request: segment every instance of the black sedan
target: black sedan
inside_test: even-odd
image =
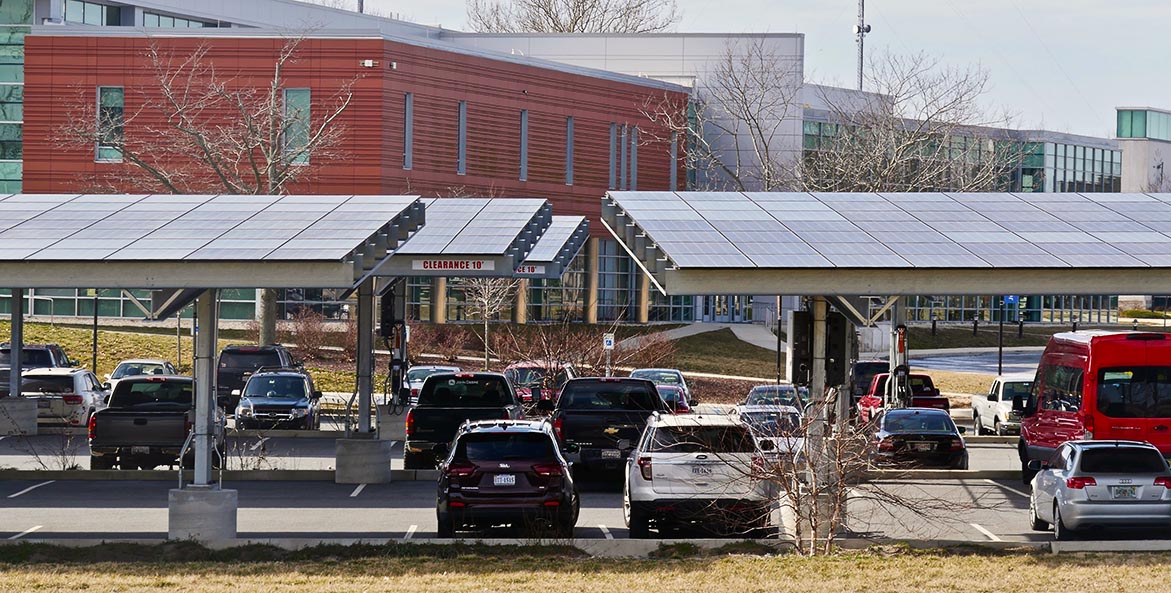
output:
[[[907,408],[887,410],[879,420],[871,459],[876,466],[908,468],[937,467],[968,470],[968,454],[962,434],[965,428],[955,426],[947,411],[930,408]]]

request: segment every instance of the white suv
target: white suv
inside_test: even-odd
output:
[[[775,487],[764,475],[764,455],[746,424],[733,415],[665,415],[656,413],[648,419],[647,426],[636,448],[628,458],[623,504],[625,520],[632,538],[648,538],[648,529],[653,525],[662,535],[668,528],[701,527],[719,534],[762,534],[768,531],[776,500]]]
[[[109,391],[103,389],[97,377],[89,370],[73,368],[46,368],[23,371],[21,393],[24,398],[36,400],[38,408],[38,424],[46,425],[87,426],[89,418],[94,412],[105,408]]]

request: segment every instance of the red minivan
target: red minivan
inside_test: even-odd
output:
[[[1171,456],[1171,336],[1159,333],[1120,331],[1090,330],[1054,335],[1045,349],[1027,401],[1023,402],[1022,425],[1018,451],[1022,466],[1022,478],[1027,484],[1034,473],[1027,469],[1028,460],[1049,460],[1056,448],[1068,440],[1112,439],[1146,441],[1154,445],[1166,456]]]

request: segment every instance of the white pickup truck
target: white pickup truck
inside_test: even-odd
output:
[[[973,431],[975,435],[994,434],[999,435],[1018,434],[1020,430],[1020,410],[1013,410],[1013,397],[1018,395],[1027,398],[1034,377],[1031,373],[997,376],[987,393],[972,396],[971,402],[973,413]]]

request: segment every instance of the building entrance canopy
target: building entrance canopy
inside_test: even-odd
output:
[[[602,223],[665,294],[724,294],[731,290],[748,294],[837,295],[880,294],[1097,294],[1125,292],[1144,294],[1171,293],[1171,194],[856,193],[610,192],[602,198]]]

